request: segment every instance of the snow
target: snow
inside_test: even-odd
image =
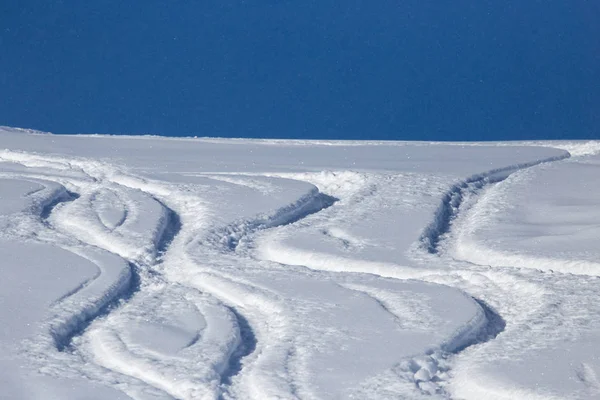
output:
[[[598,272],[597,232],[600,220],[595,179],[600,167],[599,142],[430,143],[418,142],[328,142],[225,139],[173,139],[150,137],[64,136],[0,127],[0,266],[4,279],[0,280],[0,358],[2,395],[8,399],[88,398],[99,399],[408,399],[596,398],[600,394]]]
[[[511,349],[501,356],[487,353],[485,365],[469,360],[459,363],[458,381],[464,373],[471,381],[474,376],[487,383],[486,388],[477,387],[468,389],[457,384],[457,392],[463,397],[473,397],[491,391],[496,398],[522,397],[539,398],[596,398],[600,393],[597,375],[600,371],[598,346],[600,339],[598,320],[599,307],[596,303],[594,285],[600,270],[598,261],[597,234],[600,223],[597,189],[593,183],[600,172],[600,159],[592,153],[515,174],[503,182],[486,190],[456,223],[455,244],[449,249],[455,257],[474,263],[484,263],[496,268],[523,268],[545,271],[543,280],[539,283],[538,306],[528,311],[534,316],[529,323],[529,329],[537,334],[534,342],[530,332],[521,330],[519,341],[509,336],[496,345]]]

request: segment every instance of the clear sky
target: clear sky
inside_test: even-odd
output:
[[[474,140],[600,138],[600,0],[246,0],[94,0],[21,0],[0,2],[0,125],[20,126],[61,133],[147,133],[174,136],[208,136],[361,139]]]

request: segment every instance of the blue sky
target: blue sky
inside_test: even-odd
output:
[[[600,3],[596,0],[458,0],[454,1],[436,0],[272,0],[132,1],[112,0],[78,1],[25,0],[0,2],[0,125],[21,126],[62,133],[113,133],[250,137],[445,140],[498,140],[536,138],[600,138]]]

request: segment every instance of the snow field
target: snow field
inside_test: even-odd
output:
[[[12,329],[0,341],[2,367],[24,373],[4,373],[0,380],[12,398],[38,399],[48,390],[57,398],[72,398],[93,392],[94,398],[172,399],[311,399],[352,398],[368,399],[595,398],[599,389],[595,351],[598,330],[595,279],[561,272],[591,272],[594,260],[595,190],[584,184],[595,177],[594,143],[483,145],[408,143],[383,144],[190,140],[148,138],[64,137],[1,129],[0,186],[1,256],[5,274],[0,312]],[[578,156],[562,162],[568,154],[551,146],[568,148]],[[494,251],[512,257],[499,260]],[[578,270],[576,262],[590,263]]]

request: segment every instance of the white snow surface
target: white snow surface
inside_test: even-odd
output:
[[[5,127],[0,131],[0,399],[29,399],[589,399],[600,398],[600,248],[600,191],[595,181],[600,174],[600,142],[530,142],[466,143],[289,141],[226,139],[174,139],[155,137],[63,136]]]

